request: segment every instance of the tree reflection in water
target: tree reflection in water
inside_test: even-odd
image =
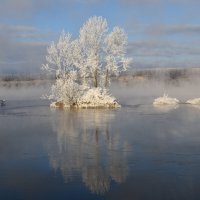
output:
[[[116,112],[111,110],[71,110],[67,111],[55,111],[52,115],[52,121],[53,129],[57,135],[57,143],[49,148],[49,160],[52,167],[56,170],[60,170],[66,182],[72,181],[74,176],[81,176],[83,182],[92,193],[103,194],[109,190],[112,181],[120,183],[124,181],[128,175],[128,165],[127,160],[130,149],[127,141],[125,141],[120,132],[112,128],[115,118]]]

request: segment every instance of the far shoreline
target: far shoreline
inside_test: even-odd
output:
[[[133,69],[121,74],[117,77],[111,77],[111,81],[114,83],[115,81],[120,82],[127,83],[132,81],[143,82],[151,80],[155,81],[159,81],[169,83],[175,83],[175,84],[180,81],[191,81],[195,80],[200,79],[200,68],[186,68],[188,69],[182,68],[154,68],[150,69]],[[30,75],[26,74],[6,74],[0,76],[0,87],[4,87],[8,88],[12,87],[29,86],[43,86],[51,84],[56,81],[55,77],[51,76],[47,76],[43,74],[34,74]]]

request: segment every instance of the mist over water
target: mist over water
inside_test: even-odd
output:
[[[199,89],[200,83],[200,79],[196,78],[192,80],[180,80],[170,81],[148,80],[139,81],[135,80],[131,80],[126,82],[113,82],[111,85],[111,92],[123,105],[144,104],[152,104],[153,100],[158,97],[163,95],[165,93],[169,95],[170,97],[174,97],[178,98],[181,102],[186,102],[188,99],[200,97]]]
[[[200,81],[200,77],[191,77],[188,79],[177,79],[170,81],[171,80],[166,81],[165,79],[162,80],[158,79],[154,79],[150,80],[146,79],[126,80],[118,81],[114,80],[111,84],[110,93],[115,96],[118,101],[125,105],[129,103],[142,103],[151,104],[154,98],[161,96],[165,93],[170,96],[179,98],[183,102],[190,98],[194,98],[200,96],[199,89]],[[15,84],[11,84],[8,86],[4,86],[0,85],[0,98],[10,100],[33,100],[33,99],[37,100],[50,91],[50,83],[40,84],[35,83],[33,84],[23,84],[16,87]]]
[[[108,199],[164,199],[168,200],[175,199],[198,199],[199,195],[200,175],[199,169],[200,165],[200,123],[200,109],[191,105],[181,104],[177,106],[157,107],[152,106],[153,99],[166,93],[170,96],[175,97],[184,102],[190,98],[199,97],[198,93],[199,80],[168,82],[151,80],[122,82],[113,82],[111,86],[111,92],[123,106],[118,109],[94,109],[50,110],[48,101],[40,98],[45,92],[47,87],[22,87],[0,88],[0,95],[7,100],[7,106],[0,109],[0,199],[51,199],[81,199]]]

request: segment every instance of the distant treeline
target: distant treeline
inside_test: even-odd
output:
[[[115,80],[119,78],[119,80],[142,79],[140,80],[145,79],[145,80],[149,79],[162,80],[176,80],[183,79],[200,78],[200,68],[189,68],[185,69],[169,68],[163,68],[155,69],[157,68],[153,68],[151,69],[135,69],[127,71],[123,73],[121,73],[119,77],[113,77]],[[0,81],[9,82],[13,81],[15,82],[26,81],[45,80],[54,80],[56,77],[52,75],[40,74],[10,74],[6,75],[0,75]]]
[[[0,81],[8,82],[15,81],[28,81],[43,80],[52,80],[56,78],[53,76],[42,74],[30,74],[32,75],[28,74],[4,74],[6,75],[1,75],[0,77]]]
[[[120,75],[120,79],[126,79],[124,80],[135,79],[150,79],[168,81],[173,81],[182,79],[187,80],[194,78],[200,78],[200,68],[186,68],[188,69],[166,68],[157,69],[153,68],[155,69],[136,69],[130,72],[126,72]]]

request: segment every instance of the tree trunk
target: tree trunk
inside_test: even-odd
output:
[[[86,78],[84,74],[83,78],[83,82],[82,82],[85,87],[86,84]]]
[[[96,87],[97,89],[98,85],[98,73],[97,69],[95,69],[94,74],[94,87]]]
[[[109,72],[107,68],[106,72],[105,81],[105,86],[104,84],[105,88],[108,87],[108,86]]]

